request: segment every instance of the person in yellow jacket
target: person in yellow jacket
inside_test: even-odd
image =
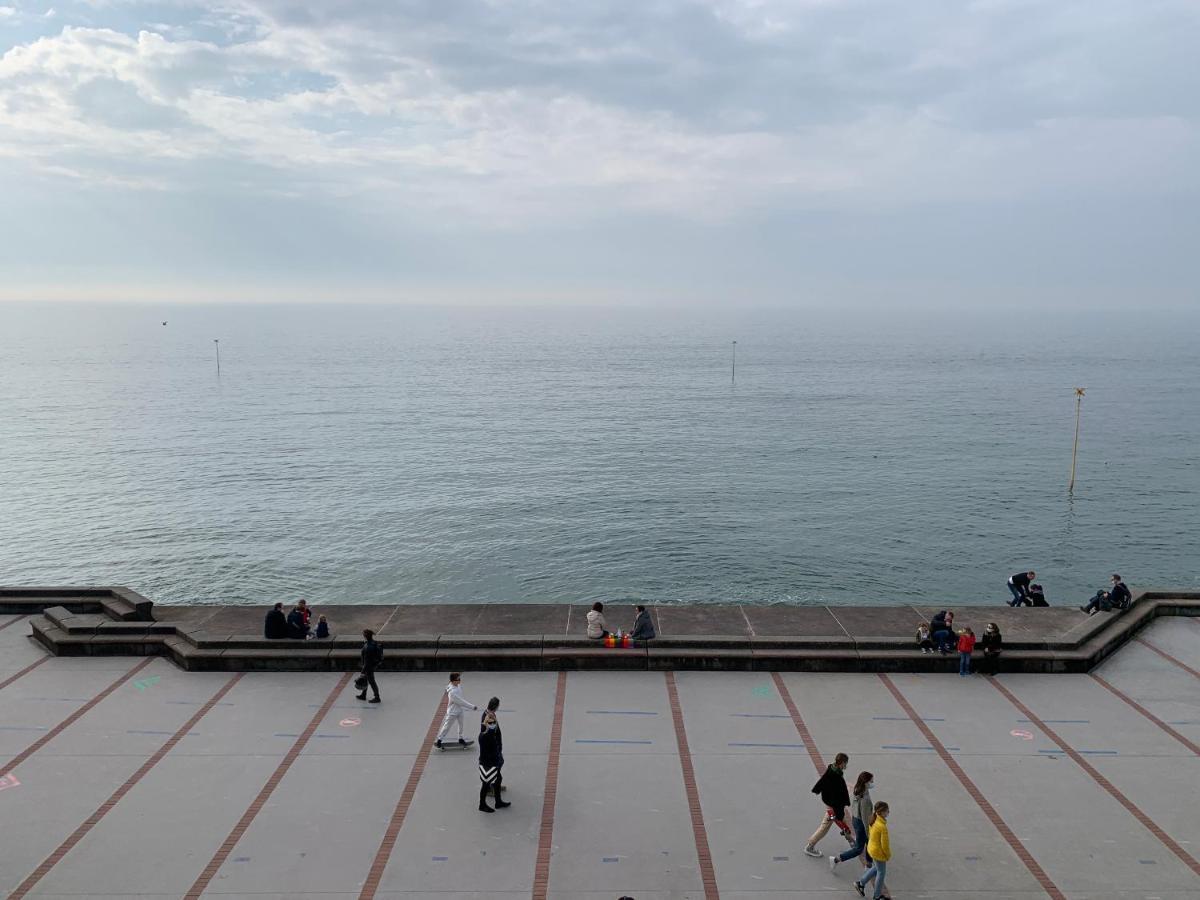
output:
[[[869,827],[869,835],[867,852],[873,863],[853,885],[860,896],[865,896],[865,887],[873,878],[875,882],[873,896],[874,900],[878,900],[883,896],[887,864],[891,857],[887,820],[889,809],[887,802],[875,802],[874,810]]]

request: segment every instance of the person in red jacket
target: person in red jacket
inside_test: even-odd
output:
[[[958,645],[958,649],[960,657],[960,669],[959,674],[964,677],[971,674],[971,656],[975,646],[976,640],[974,633],[970,628],[966,628],[959,634]]]

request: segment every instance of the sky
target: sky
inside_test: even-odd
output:
[[[0,0],[0,300],[307,301],[687,305],[1195,308],[1200,280],[1200,4],[1193,0],[905,0],[570,0],[224,0],[195,4],[181,0]]]

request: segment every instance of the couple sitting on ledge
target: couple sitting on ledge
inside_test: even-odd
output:
[[[656,638],[656,633],[651,618],[644,605],[638,604],[636,608],[636,615],[632,632],[629,636],[634,641],[646,641]],[[587,612],[587,638],[599,640],[606,638],[609,634],[603,614],[603,603],[598,601],[593,604],[591,611]]]

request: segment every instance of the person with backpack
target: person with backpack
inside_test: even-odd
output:
[[[846,753],[838,753],[834,761],[821,776],[811,790],[813,794],[819,794],[827,810],[820,824],[809,840],[803,852],[810,857],[821,858],[822,854],[815,846],[829,830],[831,825],[836,824],[839,830],[848,843],[853,845],[854,839],[853,834],[845,821],[845,811],[850,805],[850,798],[844,774],[849,758]]]
[[[374,703],[381,703],[379,688],[375,679],[375,671],[381,663],[383,658],[382,647],[374,640],[375,632],[370,629],[364,629],[362,633],[365,641],[360,653],[361,665],[360,677],[354,682],[361,691],[356,695],[358,700],[367,700],[367,688],[370,687],[373,692],[373,696],[369,702]]]

